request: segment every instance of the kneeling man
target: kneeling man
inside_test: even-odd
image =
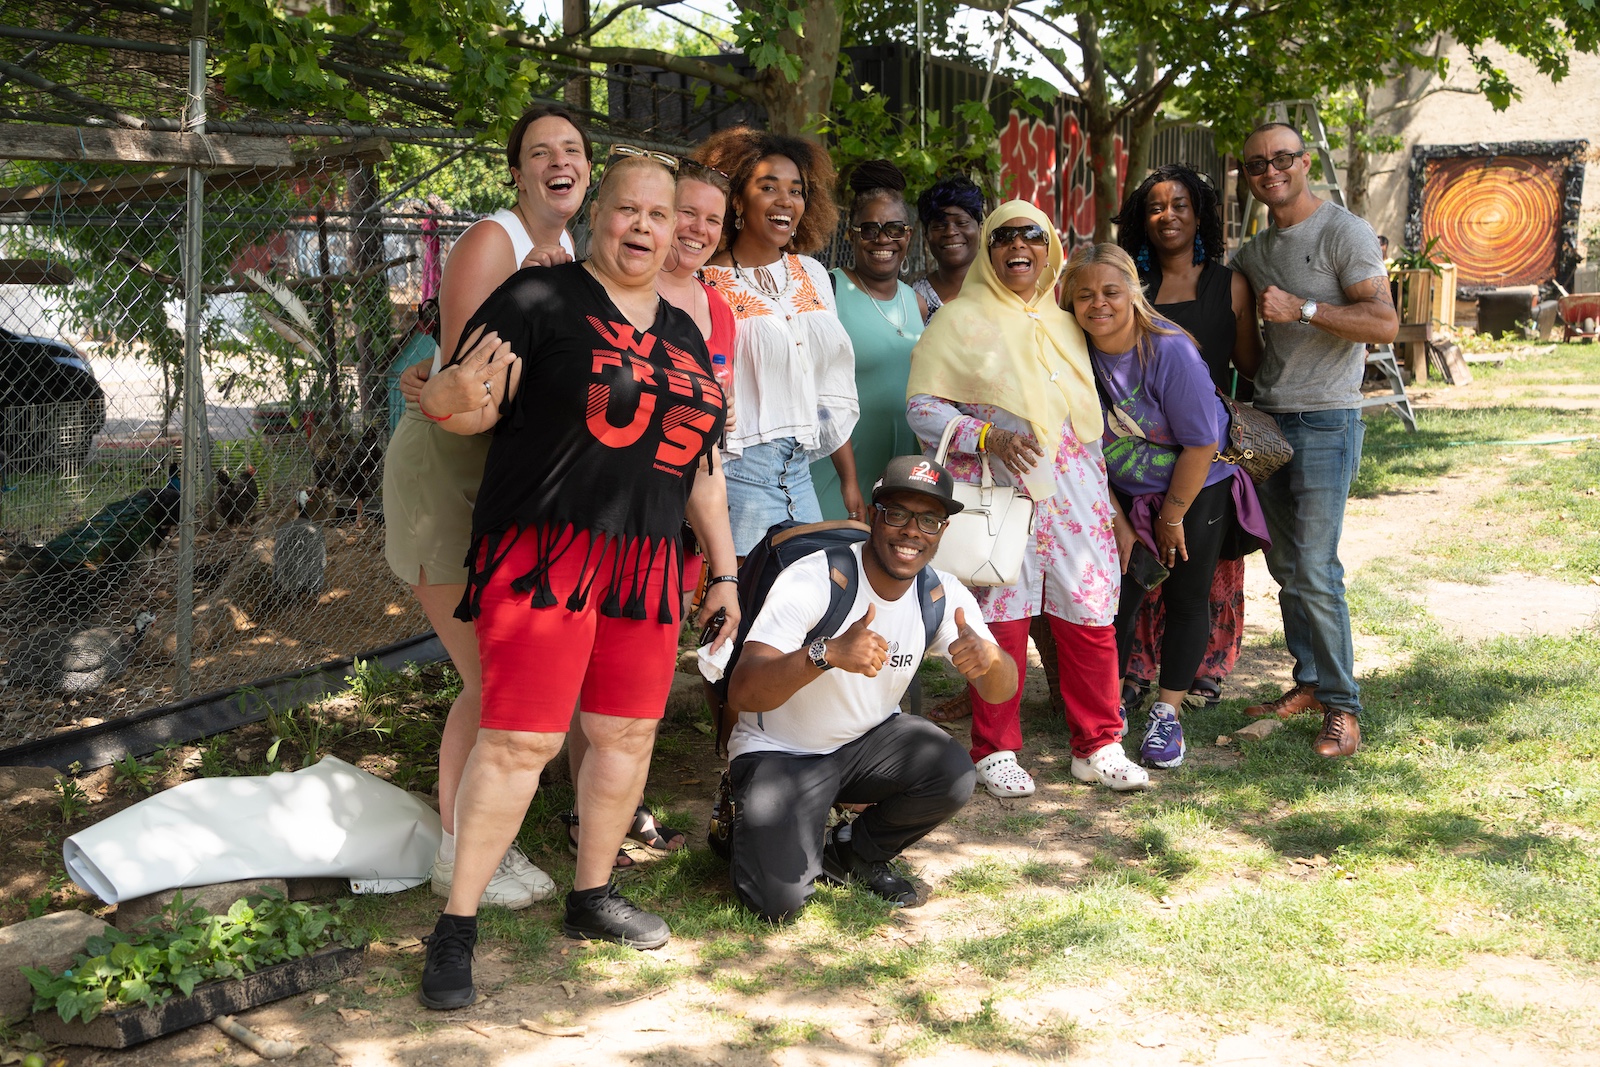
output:
[[[917,892],[889,865],[897,855],[957,812],[971,796],[976,770],[963,746],[924,718],[899,714],[898,707],[925,652],[927,637],[916,577],[932,561],[949,516],[960,510],[948,472],[919,456],[892,460],[874,493],[870,538],[852,547],[860,576],[855,602],[838,632],[805,644],[805,637],[827,612],[832,575],[823,551],[799,560],[778,575],[749,633],[730,682],[729,703],[742,712],[729,740],[730,777],[736,809],[731,841],[731,872],[736,893],[747,907],[773,922],[792,917],[810,897],[817,876],[838,882],[855,881],[896,904],[914,904]],[[927,650],[946,657],[987,699],[1001,700],[1015,691],[1018,667],[993,641],[972,595],[951,575],[940,572],[943,618]],[[826,819],[834,803],[870,805],[852,824],[849,836],[825,834]]]

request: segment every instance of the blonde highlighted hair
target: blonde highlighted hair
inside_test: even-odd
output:
[[[1140,280],[1134,260],[1126,251],[1114,243],[1107,242],[1079,247],[1068,259],[1063,272],[1062,307],[1075,315],[1074,295],[1080,273],[1092,266],[1110,266],[1122,275],[1128,290],[1136,329],[1135,350],[1142,365],[1150,353],[1153,335],[1182,335],[1194,339],[1187,331],[1159,315],[1150,301]]]

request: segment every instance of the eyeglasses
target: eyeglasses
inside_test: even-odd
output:
[[[914,519],[920,532],[930,535],[938,535],[948,523],[948,518],[941,518],[928,513],[913,512],[908,509],[880,504],[874,504],[875,509],[881,513],[887,525],[897,528],[903,528]]]
[[[611,146],[609,156],[613,157],[618,156],[648,159],[664,166],[675,173],[678,171],[681,162],[679,158],[669,154],[647,150],[634,145],[618,143]]]
[[[893,241],[903,240],[909,235],[911,228],[908,223],[900,221],[892,221],[884,223],[868,222],[848,227],[849,231],[856,234],[864,241],[876,240],[880,237]]]
[[[1294,152],[1282,152],[1274,155],[1269,159],[1257,159],[1248,161],[1243,164],[1245,172],[1251,176],[1260,176],[1266,173],[1269,162],[1274,169],[1281,172],[1289,169],[1297,159],[1306,154],[1306,149]]]
[[[990,234],[988,244],[991,249],[1010,244],[1020,237],[1026,244],[1042,247],[1048,245],[1048,235],[1043,228],[1035,223],[1021,226],[997,226]]]

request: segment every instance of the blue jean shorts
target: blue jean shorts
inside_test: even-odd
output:
[[[749,553],[773,525],[791,519],[807,522],[821,521],[822,517],[812,480],[807,452],[794,438],[785,438],[746,447],[740,457],[726,459],[725,471],[730,519],[736,555],[742,557]]]

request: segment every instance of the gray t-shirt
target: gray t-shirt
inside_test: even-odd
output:
[[[1366,280],[1387,275],[1374,231],[1364,220],[1326,200],[1308,219],[1284,229],[1272,224],[1244,246],[1231,264],[1245,274],[1258,294],[1271,284],[1302,298],[1328,304],[1348,304],[1343,291]],[[1263,322],[1264,353],[1255,382],[1255,407],[1268,412],[1290,412],[1359,408],[1366,355],[1365,344],[1343,340],[1311,324]]]

